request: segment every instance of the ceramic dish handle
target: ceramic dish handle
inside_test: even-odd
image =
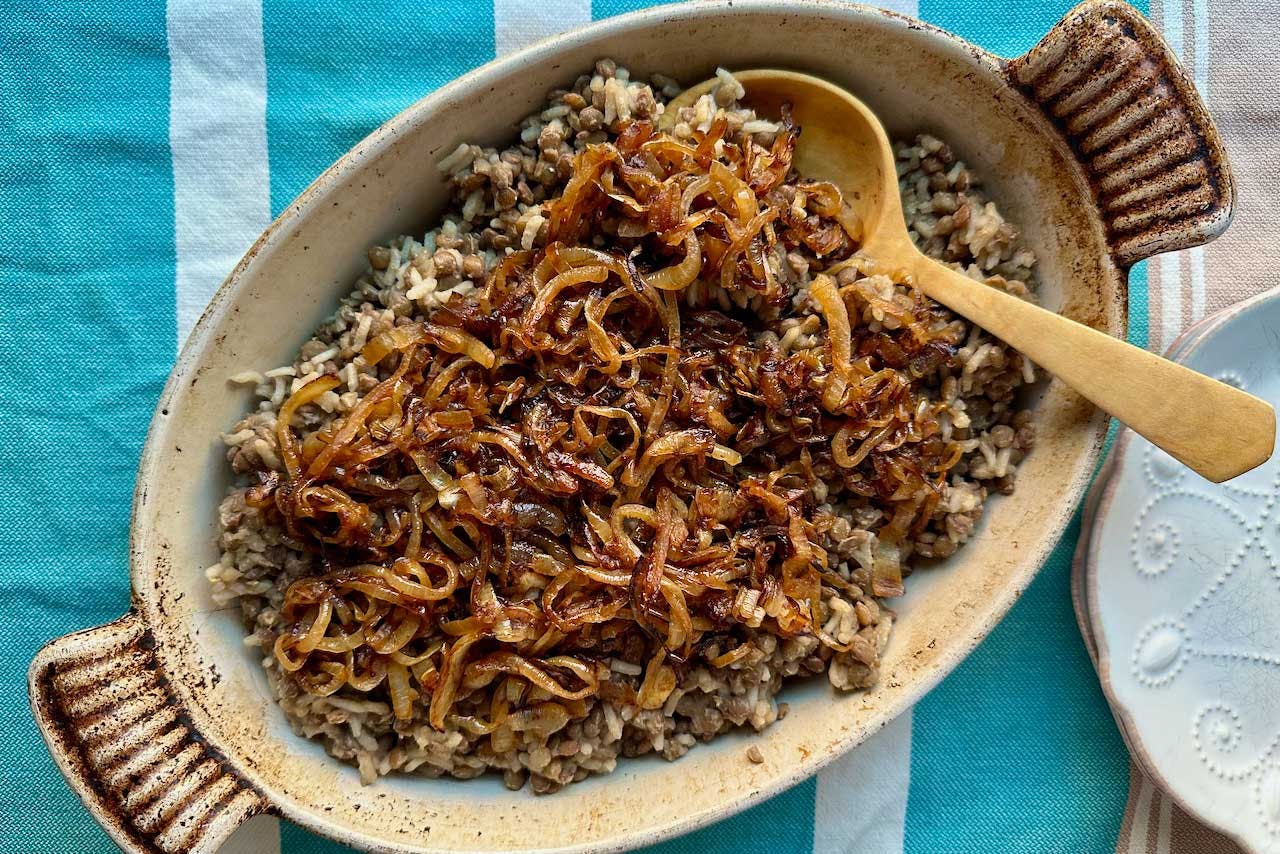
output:
[[[263,798],[234,774],[220,757],[206,745],[169,690],[154,653],[154,641],[139,615],[132,611],[115,622],[62,637],[40,650],[28,671],[32,709],[50,750],[68,781],[119,846],[131,854],[211,853],[243,822],[266,807]]]
[[[1234,187],[1222,142],[1194,85],[1149,21],[1131,6],[1116,0],[1093,0],[1075,8],[1028,53],[1010,63],[1007,69],[1015,84],[1040,105],[1065,136],[1092,182],[1116,262],[1125,268],[1153,254],[1200,245],[1219,235],[1231,221]]]

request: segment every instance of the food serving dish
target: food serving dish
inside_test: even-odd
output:
[[[1236,839],[1247,851],[1280,851],[1280,767],[1277,763],[1277,718],[1273,701],[1280,664],[1272,626],[1280,609],[1277,583],[1275,503],[1280,490],[1280,467],[1273,461],[1225,484],[1208,484],[1141,438],[1126,431],[1120,437],[1103,473],[1090,491],[1090,510],[1078,552],[1073,583],[1078,613],[1105,691],[1134,756],[1157,783],[1191,814]],[[1273,348],[1274,329],[1280,321],[1280,293],[1273,290],[1210,317],[1186,332],[1170,349],[1171,358],[1272,401],[1280,398],[1280,380],[1271,361],[1256,356]]]
[[[934,131],[957,148],[1038,253],[1042,303],[1116,336],[1126,329],[1126,269],[1149,254],[1204,243],[1229,223],[1233,189],[1221,143],[1188,79],[1149,24],[1127,5],[1100,1],[1077,8],[1027,55],[1008,62],[918,21],[856,5],[725,2],[654,9],[596,24],[489,64],[429,96],[383,126],[327,171],[266,231],[220,289],[181,355],[161,398],[140,464],[131,538],[132,609],[119,621],[59,639],[39,653],[29,672],[33,709],[55,759],[79,795],[116,841],[131,851],[211,851],[249,816],[268,811],[351,845],[385,851],[596,850],[638,846],[725,817],[802,779],[906,709],[972,650],[1023,590],[1066,526],[1101,449],[1106,419],[1058,382],[1043,384],[1032,401],[1039,441],[1020,469],[1017,493],[991,504],[979,536],[954,558],[914,575],[875,689],[835,699],[824,683],[789,688],[790,713],[760,737],[725,736],[673,764],[641,760],[546,799],[504,790],[498,780],[452,781],[392,776],[361,787],[356,772],[290,732],[268,692],[235,615],[214,609],[202,570],[216,558],[216,507],[228,484],[221,450],[210,441],[243,413],[248,395],[225,380],[248,366],[285,363],[355,278],[363,251],[391,234],[420,233],[444,205],[442,176],[430,165],[465,140],[499,143],[545,94],[602,56],[612,56],[641,74],[660,70],[690,84],[723,67],[787,66],[828,78],[863,97],[894,135]]]

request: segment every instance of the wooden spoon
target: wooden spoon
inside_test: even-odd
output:
[[[1277,426],[1272,406],[1256,397],[965,276],[922,254],[909,237],[902,210],[894,155],[885,131],[872,111],[850,93],[820,78],[783,70],[761,69],[734,73],[748,93],[744,101],[761,115],[779,115],[782,105],[790,103],[794,119],[802,130],[793,164],[802,175],[833,182],[841,190],[863,232],[862,252],[895,281],[912,283],[926,295],[998,337],[1078,391],[1084,397],[1210,481],[1222,482],[1257,467],[1271,456]],[[668,105],[660,123],[666,129],[675,123],[679,108],[692,105],[721,81],[712,79],[685,91]]]

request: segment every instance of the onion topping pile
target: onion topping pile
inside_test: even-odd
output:
[[[452,725],[481,736],[547,726],[547,715],[583,716],[592,696],[659,709],[693,664],[726,668],[745,656],[752,631],[788,638],[809,634],[834,651],[849,650],[827,631],[823,588],[849,589],[822,543],[833,517],[816,511],[831,482],[884,508],[866,575],[872,595],[902,593],[900,547],[929,522],[962,447],[942,439],[939,404],[921,389],[954,354],[946,313],[918,294],[912,307],[835,279],[839,268],[860,264],[855,228],[836,186],[795,178],[791,163],[798,132],[786,119],[769,147],[741,134],[727,139],[724,117],[686,143],[635,120],[612,142],[591,145],[576,156],[569,185],[548,207],[546,248],[505,254],[479,290],[452,298],[425,323],[407,320],[368,342],[359,358],[378,369],[379,383],[343,415],[308,433],[303,410],[340,383],[325,375],[296,390],[279,411],[277,436],[285,473],[262,472],[248,502],[277,516],[291,546],[313,553],[320,571],[289,586],[273,655],[299,689],[324,697],[344,688],[388,699],[397,720],[425,717],[436,730]],[[778,323],[802,308],[823,318],[816,346],[783,351]],[[828,268],[798,290],[777,274],[797,246],[822,259]],[[641,665],[638,687],[609,677],[614,657]]]

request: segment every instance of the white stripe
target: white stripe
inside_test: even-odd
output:
[[[1159,807],[1156,844],[1156,854],[1169,854],[1171,845],[1172,800],[1167,794],[1162,793]]]
[[[1184,19],[1183,0],[1165,0],[1160,4],[1163,10],[1163,19],[1162,34],[1177,59],[1181,61],[1184,56]]]
[[[852,854],[857,851],[872,854],[900,854],[904,847],[905,820],[910,773],[912,712],[908,711],[894,720],[856,749],[835,761],[818,773],[815,802],[813,854]]]
[[[540,40],[590,22],[592,13],[591,0],[494,0],[495,53],[499,56]]]
[[[1210,36],[1208,0],[1193,0],[1193,40],[1194,80],[1201,97],[1207,102],[1209,98]]]
[[[1183,252],[1166,254],[1159,256],[1160,270],[1161,310],[1161,334],[1160,349],[1163,353],[1180,333],[1183,325],[1182,312],[1182,284],[1181,261]]]
[[[1151,803],[1154,792],[1151,782],[1144,774],[1141,780],[1138,799],[1134,812],[1129,839],[1128,854],[1147,854],[1147,841],[1151,810]]]
[[[265,119],[266,82],[261,0],[228,0],[207,4],[201,0],[168,0],[166,20],[170,67],[170,140],[174,185],[176,267],[175,290],[177,344],[181,346],[216,288],[270,220],[269,181]],[[239,828],[220,849],[227,854],[280,854],[279,820],[260,815]]]
[[[1193,37],[1194,81],[1201,96],[1207,103],[1209,99],[1210,38],[1208,0],[1193,0],[1192,33]],[[1204,252],[1204,247],[1195,247],[1189,251],[1189,263],[1191,302],[1191,321],[1196,322],[1204,316],[1206,309],[1206,282]]]
[[[1160,256],[1160,349],[1164,352],[1183,330],[1183,256],[1187,255],[1190,268],[1190,313],[1194,322],[1204,315],[1204,262],[1202,250],[1192,250],[1189,255],[1182,252]],[[1187,60],[1187,39],[1184,32],[1184,0],[1158,0],[1154,5],[1161,9],[1162,30],[1171,50],[1179,61]],[[1197,61],[1203,45],[1204,54],[1208,54],[1207,34],[1202,38],[1198,30],[1200,11],[1193,6],[1192,18],[1198,29],[1193,34]],[[1196,278],[1197,253],[1199,256],[1199,279]],[[1201,63],[1196,62],[1196,77],[1201,71]],[[1202,5],[1208,0],[1191,0]]]
[[[167,30],[170,59],[170,139],[174,181],[177,341],[180,347],[217,287],[270,221],[269,174],[265,121],[266,101],[266,76],[260,0],[225,0],[216,4],[197,0],[170,0],[167,6]]]
[[[881,0],[881,2],[873,4],[885,9],[913,17],[917,17],[919,13],[918,5],[918,0]]]

